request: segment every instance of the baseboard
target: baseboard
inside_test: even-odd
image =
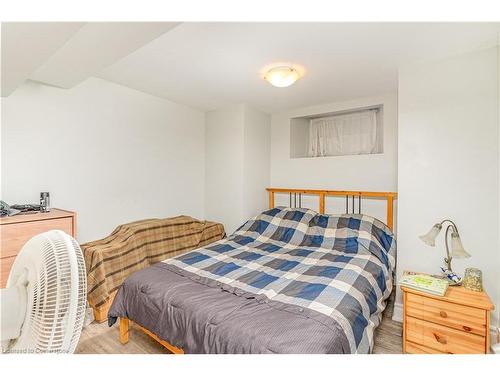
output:
[[[393,310],[392,320],[399,322],[403,322],[403,307],[402,303],[395,302]]]
[[[491,351],[496,354],[500,354],[500,327],[496,327],[492,326],[490,328],[490,341]]]

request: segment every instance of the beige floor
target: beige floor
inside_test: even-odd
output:
[[[119,333],[117,324],[110,328],[104,323],[93,323],[83,330],[76,352],[90,354],[136,354],[159,353],[169,353],[168,351],[144,333],[131,324],[130,339],[126,345],[121,345],[118,339]],[[401,353],[402,343],[402,325],[392,320],[393,302],[392,295],[389,303],[383,315],[383,320],[375,332],[375,343],[373,352],[376,354],[392,354]]]
[[[395,294],[394,291],[390,298],[387,306],[383,314],[383,318],[381,323],[374,332],[374,345],[373,354],[402,354],[402,323],[397,322],[392,320]]]

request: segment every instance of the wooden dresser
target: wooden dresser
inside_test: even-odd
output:
[[[35,235],[51,230],[56,229],[62,230],[72,236],[76,237],[76,213],[69,211],[58,209],[52,209],[49,213],[42,213],[20,214],[13,216],[0,218],[0,236],[1,240],[0,263],[0,288],[5,288],[11,267],[17,255],[25,243]]]
[[[441,297],[402,287],[403,295],[403,353],[440,354],[446,353],[455,354],[489,353],[490,343],[490,311],[495,308],[486,292],[474,292],[461,287],[449,287],[445,295]]]

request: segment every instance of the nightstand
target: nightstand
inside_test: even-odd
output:
[[[460,286],[456,287],[449,286],[444,296],[436,296],[401,286],[403,293],[403,353],[428,354],[441,354],[445,353],[454,354],[466,354],[489,353],[490,341],[489,327],[490,323],[490,312],[495,308],[486,292],[476,292],[468,290]]]

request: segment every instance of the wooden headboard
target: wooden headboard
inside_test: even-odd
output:
[[[289,193],[290,207],[292,207],[292,196],[293,198],[293,207],[301,207],[302,199],[302,195],[315,195],[319,196],[319,213],[324,214],[325,212],[325,198],[328,196],[338,196],[345,197],[346,201],[346,213],[349,213],[349,200],[352,199],[351,212],[354,213],[354,204],[356,197],[358,200],[358,213],[361,213],[361,199],[366,198],[385,199],[387,204],[387,210],[386,225],[393,231],[394,219],[394,200],[397,199],[397,192],[378,192],[356,191],[315,190],[307,189],[267,188],[269,195],[269,208],[274,208],[275,204],[275,193]]]

